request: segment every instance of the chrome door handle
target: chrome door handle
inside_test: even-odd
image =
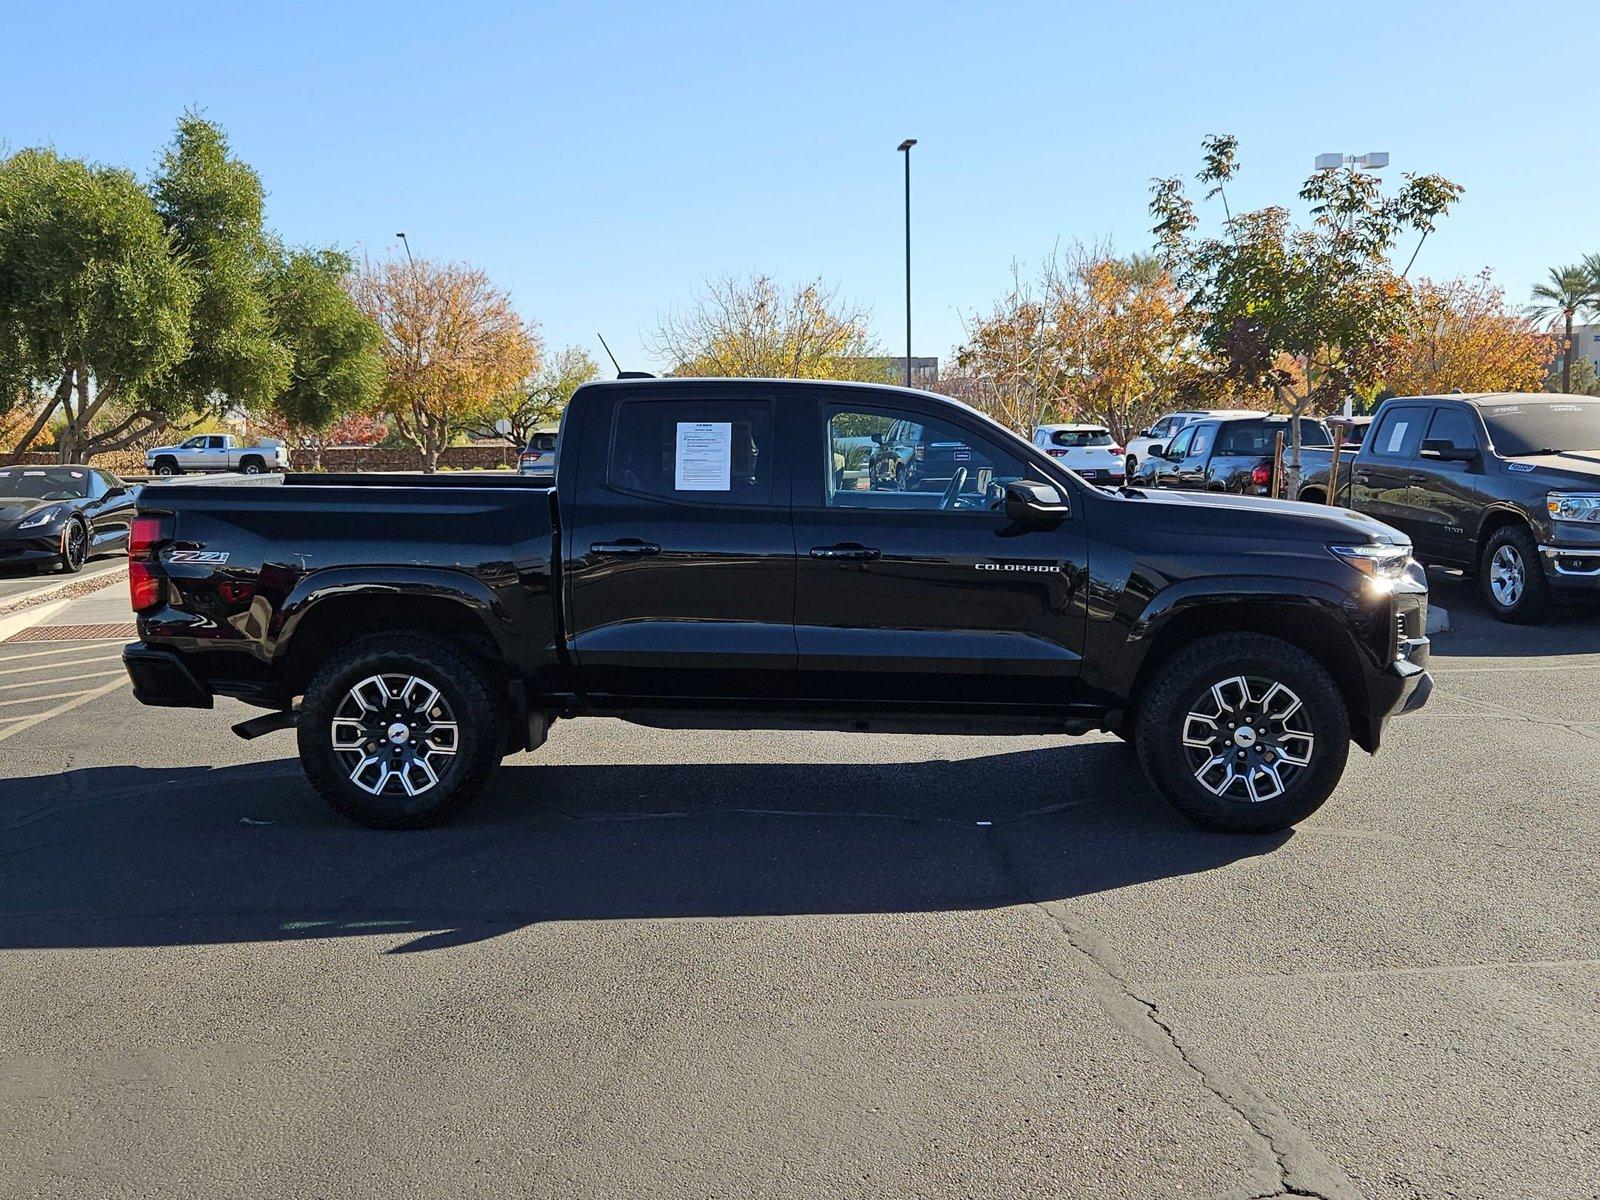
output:
[[[1424,474],[1408,474],[1407,479],[1409,483],[1426,483],[1430,481],[1430,477]]]
[[[604,556],[633,557],[644,557],[658,555],[661,551],[661,547],[653,543],[648,543],[635,539],[625,539],[621,541],[593,543],[590,548],[591,553]]]
[[[865,547],[855,544],[843,544],[827,547],[813,547],[809,552],[811,557],[819,559],[850,560],[875,560],[881,557],[881,551],[876,548]]]

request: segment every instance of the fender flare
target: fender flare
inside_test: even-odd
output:
[[[464,572],[447,568],[390,566],[386,567],[334,567],[311,573],[296,584],[279,608],[272,635],[272,661],[280,661],[292,644],[295,633],[307,616],[331,599],[362,595],[403,596],[443,600],[460,605],[492,639],[503,656],[510,647],[510,615],[497,595],[481,580]]]

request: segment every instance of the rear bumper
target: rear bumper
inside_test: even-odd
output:
[[[126,646],[123,653],[123,661],[132,682],[135,699],[146,705],[160,707],[213,708],[213,694],[189,669],[178,654],[172,651],[148,646],[141,642]]]

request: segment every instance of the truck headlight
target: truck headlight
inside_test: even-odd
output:
[[[1553,520],[1586,523],[1600,523],[1600,493],[1550,492],[1547,496],[1547,510]]]
[[[18,523],[18,529],[24,529],[35,528],[49,524],[60,516],[62,512],[61,506],[52,506],[37,511]]]
[[[1368,543],[1359,545],[1333,545],[1328,548],[1333,554],[1365,575],[1382,579],[1398,579],[1404,574],[1411,559],[1412,547],[1406,543]]]

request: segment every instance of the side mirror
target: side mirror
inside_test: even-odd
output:
[[[1146,456],[1148,458],[1165,458],[1165,446],[1159,443],[1150,446]]]
[[[882,446],[887,442],[887,433],[871,433],[871,441],[876,445]]]
[[[1447,440],[1439,439],[1430,439],[1423,441],[1420,452],[1421,457],[1443,462],[1478,463],[1479,453],[1476,448],[1456,446]]]
[[[128,495],[128,488],[124,486],[119,486],[109,487],[102,497],[105,500],[114,500]]]
[[[1005,484],[1004,511],[1008,519],[1020,524],[1047,527],[1058,524],[1070,514],[1070,509],[1059,490],[1050,483],[1022,480],[1015,480]]]

